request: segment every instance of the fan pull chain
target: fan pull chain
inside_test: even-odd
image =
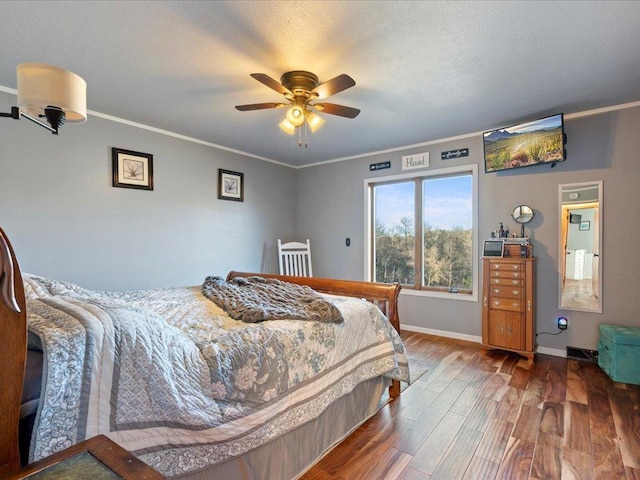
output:
[[[307,126],[305,122],[304,124],[297,128],[298,138],[298,146],[302,148],[303,142],[305,148],[308,148],[307,137]]]
[[[305,123],[303,125],[304,130],[303,134],[304,142],[304,147],[306,148],[308,147],[307,140],[307,125],[306,120]]]

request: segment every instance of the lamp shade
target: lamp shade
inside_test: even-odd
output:
[[[45,107],[58,107],[64,111],[67,123],[81,123],[87,120],[86,107],[86,82],[79,76],[61,68],[45,64],[35,63],[23,63],[17,66],[17,103],[21,110],[30,115],[37,117],[43,114]]]
[[[286,114],[286,118],[290,123],[296,127],[300,126],[304,123],[305,119],[305,115],[304,108],[299,105],[294,105],[288,110]]]
[[[324,120],[320,117],[312,112],[309,112],[306,117],[307,122],[312,132],[315,132],[324,122]]]
[[[287,118],[285,118],[279,123],[279,127],[285,132],[292,135],[294,134],[296,127],[292,124],[289,122]]]

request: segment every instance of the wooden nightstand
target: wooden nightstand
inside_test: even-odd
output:
[[[55,454],[26,466],[17,472],[0,476],[0,480],[21,479],[35,480],[40,479],[52,480],[73,479],[80,480],[84,479],[97,480],[123,479],[142,480],[160,480],[166,478],[103,435],[99,435]]]

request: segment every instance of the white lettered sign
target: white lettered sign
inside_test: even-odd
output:
[[[402,156],[402,170],[409,170],[416,169],[425,168],[429,166],[429,152],[422,153],[414,154],[410,155]]]

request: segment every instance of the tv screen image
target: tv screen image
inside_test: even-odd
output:
[[[485,132],[483,136],[485,164],[486,173],[547,163],[552,163],[564,161],[566,156],[564,147],[565,141],[563,119],[563,113],[528,122]]]

